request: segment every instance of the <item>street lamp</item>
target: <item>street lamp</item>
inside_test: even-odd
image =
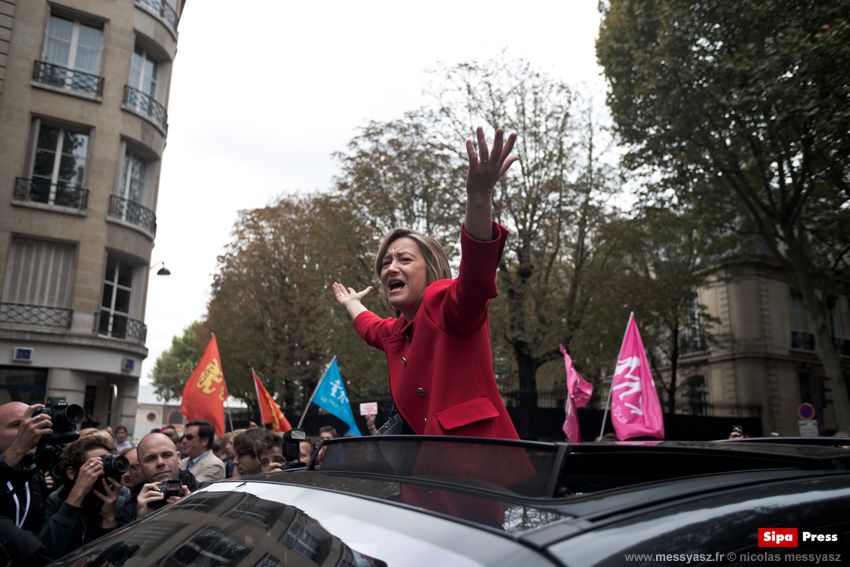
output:
[[[171,275],[171,273],[165,266],[164,262],[160,261],[150,267],[150,270],[152,270],[161,264],[162,264],[162,266],[156,273],[156,275],[161,276],[166,276]]]

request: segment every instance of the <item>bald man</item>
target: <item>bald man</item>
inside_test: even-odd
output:
[[[166,434],[155,432],[144,436],[137,446],[137,458],[144,479],[132,488],[130,498],[117,517],[118,526],[122,526],[136,519],[140,519],[155,512],[163,506],[186,496],[200,487],[191,472],[179,469],[180,455],[174,442]],[[165,482],[179,480],[183,483],[179,494],[166,497],[159,489]]]
[[[37,535],[40,531],[44,519],[42,503],[46,488],[42,474],[25,471],[42,437],[52,433],[52,422],[49,416],[42,414],[33,417],[33,412],[45,406],[41,404],[29,405],[21,402],[10,402],[0,406],[0,479],[3,483],[0,487],[0,517],[10,518],[16,525]]]

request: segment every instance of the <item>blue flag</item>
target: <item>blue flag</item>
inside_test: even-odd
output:
[[[355,423],[354,417],[349,404],[347,395],[336,360],[334,359],[322,379],[313,397],[313,402],[340,419],[351,427],[346,434],[361,435]]]

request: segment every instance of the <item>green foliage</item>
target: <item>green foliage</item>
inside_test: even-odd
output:
[[[597,44],[598,56],[611,83],[610,106],[621,138],[630,145],[628,161],[633,168],[661,173],[663,179],[647,197],[663,204],[689,208],[700,215],[706,232],[759,238],[801,292],[805,307],[816,324],[816,340],[824,370],[833,380],[837,413],[845,428],[850,422],[850,411],[838,356],[827,331],[825,298],[837,279],[846,278],[850,231],[850,92],[847,71],[850,66],[850,0],[823,2],[815,0],[708,0],[697,4],[675,0],[611,0],[604,9],[604,21]]]
[[[184,329],[182,336],[173,338],[170,349],[164,351],[156,362],[151,375],[156,395],[165,401],[180,399],[184,388],[195,368],[200,361],[207,342],[198,333],[202,322],[196,321]]]
[[[344,378],[350,383],[349,396],[355,399],[362,391],[376,396],[383,390],[370,384],[377,379],[385,383],[385,366],[381,368],[382,358],[368,351],[353,331],[347,313],[335,303],[330,287],[334,281],[349,282],[366,280],[371,259],[363,256],[363,242],[369,236],[339,199],[324,195],[313,195],[304,197],[285,196],[272,206],[242,212],[234,230],[234,240],[220,258],[204,329],[215,333],[230,394],[252,406],[257,403],[251,373],[252,367],[286,413],[301,411],[332,357],[337,355]]]

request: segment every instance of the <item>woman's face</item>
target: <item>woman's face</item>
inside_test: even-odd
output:
[[[127,431],[123,429],[117,429],[115,435],[116,440],[120,443],[122,443],[126,440],[127,436]]]
[[[426,263],[418,245],[413,239],[406,237],[401,237],[392,242],[389,246],[382,260],[381,269],[381,283],[390,305],[395,309],[400,310],[408,321],[414,317],[422,301],[427,283]]]

